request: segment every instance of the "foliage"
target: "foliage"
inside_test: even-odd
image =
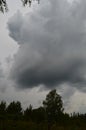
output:
[[[30,7],[31,5],[33,1],[34,0],[21,0],[24,6],[28,4],[28,2]],[[39,1],[41,0],[35,0],[38,1],[38,5],[39,3]]]
[[[21,104],[18,100],[17,102],[14,101],[10,103],[7,108],[7,112],[11,114],[20,114],[22,110]]]
[[[49,130],[49,126],[50,126],[50,130],[69,130],[86,130],[86,114],[84,114],[74,113],[69,115],[68,113],[63,113],[63,105],[62,101],[61,96],[57,94],[56,90],[51,90],[53,91],[50,91],[46,97],[46,98],[43,102],[43,106],[41,106],[38,108],[32,108],[32,105],[28,105],[30,106],[24,110],[22,109],[21,104],[19,101],[15,102],[16,101],[11,102],[7,107],[6,102],[2,101],[1,100],[0,107],[0,130],[34,130]]]
[[[24,111],[24,119],[27,120],[31,120],[32,118],[32,105],[30,103],[29,108],[25,108],[27,109]]]
[[[44,99],[43,103],[47,116],[49,122],[56,121],[57,121],[57,119],[63,112],[63,103],[60,95],[58,94],[57,93],[55,88],[54,90],[50,91],[48,95],[47,94],[45,101]]]
[[[5,11],[8,11],[7,2],[6,0],[0,0],[0,10],[3,14]],[[34,0],[25,0],[21,0],[24,6],[27,6],[25,5],[29,4],[29,8]],[[41,0],[36,0],[34,1],[38,1],[38,5],[39,3],[39,1]]]
[[[6,0],[0,0],[0,11],[4,13],[4,11],[7,11],[8,10],[7,5],[7,4]]]
[[[46,115],[45,111],[43,107],[39,107],[39,108],[33,110],[32,113],[32,119],[33,121],[38,123],[43,122],[46,120]]]
[[[0,107],[0,114],[5,114],[6,112],[6,102],[2,101],[1,100]]]

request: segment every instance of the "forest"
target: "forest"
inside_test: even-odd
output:
[[[86,114],[74,113],[69,114],[64,112],[62,97],[57,93],[56,89],[53,89],[55,90],[51,90],[46,96],[46,98],[43,102],[43,105],[37,108],[33,108],[31,104],[24,110],[22,107],[21,103],[19,101],[15,101],[11,102],[7,107],[7,105],[5,101],[1,101],[0,104],[0,130],[86,130]]]

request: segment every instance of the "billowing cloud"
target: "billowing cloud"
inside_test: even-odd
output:
[[[86,84],[86,4],[85,0],[82,0],[78,2],[73,2],[71,6],[70,4],[67,0],[43,0],[40,5],[40,9],[34,9],[33,12],[29,13],[28,14],[24,16],[18,11],[14,16],[9,19],[8,24],[9,34],[18,44],[20,46],[18,51],[16,55],[15,56],[14,63],[11,70],[11,76],[19,88],[30,88],[35,87],[40,85],[44,85],[48,88],[65,83],[71,84],[80,88],[80,86],[85,86]]]
[[[6,89],[8,86],[8,82],[9,82],[7,78],[7,74],[6,76],[3,70],[1,62],[0,64],[0,92],[3,93],[4,93]]]

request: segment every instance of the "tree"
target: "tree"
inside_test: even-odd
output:
[[[60,95],[58,94],[57,93],[55,88],[54,90],[50,91],[46,97],[47,98],[43,101],[43,105],[45,109],[47,117],[48,123],[53,123],[51,122],[57,121],[57,120],[61,114],[62,114],[64,109],[63,108],[63,103]]]
[[[6,112],[7,110],[7,117],[12,120],[18,120],[22,118],[22,109],[21,104],[18,100],[17,102],[14,101],[12,102],[8,105]]]
[[[32,114],[32,105],[30,104],[28,109],[27,107],[25,111],[24,112],[24,118],[27,120],[31,120],[32,116],[31,118]]]
[[[1,114],[4,115],[6,111],[6,102],[2,101],[1,100],[0,107],[0,116]]]
[[[43,123],[44,122],[46,118],[45,117],[45,111],[43,107],[41,107],[33,109],[32,116],[33,123],[34,122],[39,123]]]
[[[4,11],[7,11],[8,10],[6,0],[0,0],[0,11],[4,13]]]
[[[21,105],[22,104],[18,101],[16,102],[14,101],[10,103],[7,108],[7,112],[11,114],[12,113],[13,114],[17,114],[15,113],[20,114],[22,110]]]
[[[8,11],[7,2],[6,0],[0,0],[0,11],[4,13],[6,11]],[[24,6],[26,6],[28,3],[30,7],[32,3],[32,1],[35,1],[33,0],[21,0]],[[39,4],[39,0],[35,0],[38,1]]]

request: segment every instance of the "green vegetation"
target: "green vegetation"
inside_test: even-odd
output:
[[[25,109],[27,110],[23,110],[19,101],[15,102],[16,101],[11,102],[7,107],[6,102],[2,101],[0,104],[0,130],[86,130],[86,114],[84,114],[74,113],[70,115],[66,113],[63,112],[63,104],[61,96],[58,94],[57,93],[55,89],[51,91],[50,91],[46,97],[46,98],[43,102],[43,106],[38,107],[40,108],[33,109],[31,104],[30,103],[29,107]]]

